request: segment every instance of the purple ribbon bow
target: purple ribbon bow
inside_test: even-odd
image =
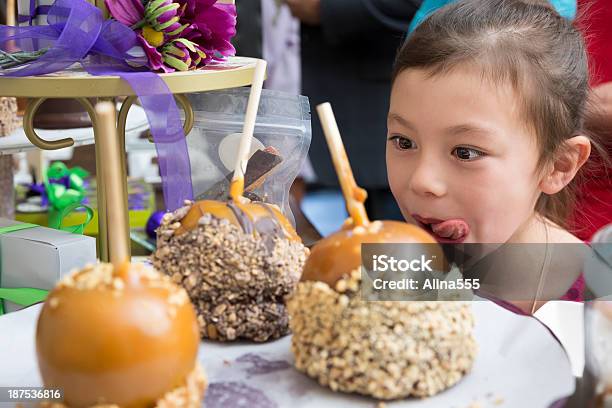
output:
[[[189,155],[178,108],[171,92],[159,75],[146,69],[147,59],[134,31],[115,20],[105,20],[100,9],[82,0],[57,0],[48,11],[46,26],[13,27],[0,25],[0,49],[7,52],[10,45],[24,51],[48,50],[40,57],[16,69],[0,71],[0,75],[17,77],[49,74],[63,70],[78,62],[92,75],[116,75],[128,82],[144,108],[156,147],[166,207],[170,211],[181,207],[185,199],[193,199]]]

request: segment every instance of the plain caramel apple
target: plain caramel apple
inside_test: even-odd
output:
[[[101,403],[110,403],[129,408],[154,406],[156,401],[166,393],[184,384],[189,374],[194,370],[199,342],[198,326],[194,309],[186,293],[167,278],[142,265],[132,265],[127,263],[118,268],[105,264],[89,267],[63,281],[50,293],[39,318],[36,339],[39,368],[46,387],[59,388],[64,391],[64,403],[71,407],[86,407]]]

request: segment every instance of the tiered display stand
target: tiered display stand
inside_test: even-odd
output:
[[[0,77],[0,96],[6,96],[31,98],[24,115],[24,131],[31,143],[42,150],[56,150],[74,145],[74,139],[68,138],[52,141],[45,140],[36,133],[33,124],[34,118],[40,106],[45,100],[53,98],[63,98],[74,99],[80,102],[89,114],[93,125],[96,150],[96,174],[101,174],[109,160],[101,155],[101,147],[105,142],[99,130],[94,106],[97,101],[125,98],[117,112],[116,124],[121,145],[125,150],[125,132],[128,113],[137,98],[127,83],[117,76],[92,76],[81,70],[75,69],[56,74],[31,77]],[[178,104],[185,112],[184,130],[186,135],[190,132],[194,121],[193,110],[185,94],[189,93],[234,88],[250,85],[252,81],[256,59],[243,57],[231,57],[225,62],[194,71],[169,73],[160,75],[174,95]],[[122,242],[129,242],[129,219],[125,220],[122,230],[108,229],[108,222],[104,183],[100,182],[97,189],[97,196],[99,220],[99,235],[98,239],[99,257],[102,261],[109,261],[111,256],[108,242],[119,237]],[[123,204],[127,215],[127,173],[125,155],[120,156],[123,178]]]

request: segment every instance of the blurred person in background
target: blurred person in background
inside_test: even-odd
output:
[[[280,0],[236,0],[236,4],[238,16],[237,23],[237,34],[232,42],[236,49],[236,55],[265,59],[268,63],[265,88],[284,92],[296,95],[301,92],[300,41],[300,32],[299,21],[292,16],[288,7]]]
[[[309,96],[312,109],[322,102],[330,102],[334,110],[353,169],[358,184],[368,191],[367,209],[372,219],[403,219],[388,186],[385,161],[385,142],[381,136],[386,134],[386,121],[390,90],[390,73],[396,52],[403,40],[412,17],[421,4],[421,0],[284,0],[294,16],[301,21],[301,46],[302,94]],[[313,114],[312,122],[313,138],[310,151],[310,157],[319,183],[323,186],[338,187],[338,182],[317,115]]]

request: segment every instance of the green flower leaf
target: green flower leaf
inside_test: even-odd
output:
[[[177,29],[173,31],[165,33],[168,34],[166,35],[173,36],[178,35],[183,31],[190,25],[188,23],[183,25]]]
[[[186,54],[185,53],[185,52],[178,48],[170,44],[169,44],[165,46],[164,45],[163,51],[164,55],[167,54],[173,55],[180,58],[184,58]]]
[[[165,63],[171,67],[176,69],[180,71],[186,71],[189,69],[189,65],[188,65],[184,62],[172,56],[168,55],[167,55],[162,59],[164,59],[164,63]]]
[[[165,3],[166,0],[153,0],[148,3],[145,8],[145,14],[147,14],[152,12],[164,3]]]
[[[173,17],[173,18],[166,22],[167,23],[160,24],[156,24],[155,27],[156,30],[161,31],[179,21],[179,17]]]
[[[193,52],[197,52],[197,49],[196,44],[186,39],[180,38],[178,39],[173,40],[174,42],[178,42],[184,45],[189,51]]]
[[[174,3],[160,8],[154,11],[150,14],[146,14],[146,19],[151,23],[155,22],[157,18],[166,12],[178,9],[180,7],[178,3]]]

